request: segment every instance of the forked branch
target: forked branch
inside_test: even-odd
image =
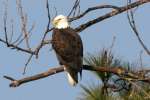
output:
[[[122,7],[118,7],[110,12],[104,15],[89,21],[83,24],[82,24],[76,28],[74,29],[78,32],[80,32],[93,25],[99,22],[114,16],[124,12],[130,9],[134,8],[143,4],[146,3],[150,2],[150,0],[139,0],[135,2],[128,5]],[[80,15],[75,18],[72,18],[72,20],[74,20],[80,18]],[[84,13],[83,15],[85,15]]]

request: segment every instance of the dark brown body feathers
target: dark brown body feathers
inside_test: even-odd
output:
[[[83,46],[82,41],[79,35],[71,28],[61,29],[56,29],[56,27],[53,31],[52,38],[52,46],[55,51],[60,64],[60,65],[64,65],[66,70],[72,77],[76,82],[77,84],[78,82],[78,72],[80,72],[80,76],[82,74],[82,70],[83,56]]]

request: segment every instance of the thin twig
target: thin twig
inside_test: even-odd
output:
[[[36,58],[38,58],[38,54],[40,49],[45,45],[44,41],[46,37],[46,36],[48,33],[49,32],[52,30],[53,30],[53,28],[49,29],[49,27],[51,22],[51,18],[50,13],[48,0],[47,0],[46,5],[47,11],[48,21],[47,25],[46,30],[40,44],[36,49],[35,52],[36,54]]]
[[[57,8],[54,6],[54,10],[55,12],[54,16],[55,18],[58,14]]]
[[[22,31],[24,35],[24,37],[26,41],[26,45],[29,50],[31,50],[29,43],[29,36],[28,38],[29,34],[27,30],[27,14],[24,14],[23,9],[21,2],[21,0],[17,0],[18,10],[20,15],[22,27]]]
[[[33,23],[30,29],[29,29],[29,31],[28,31],[28,38],[30,38],[32,34],[32,31],[34,28],[35,27],[35,24]],[[20,45],[25,40],[25,36],[21,39],[22,36],[20,38],[18,36],[19,40],[15,42],[18,42],[16,44],[17,46]],[[21,34],[22,35],[22,34]]]
[[[136,27],[136,24],[134,18],[134,14],[132,10],[128,11],[127,12],[127,16],[129,23],[129,24],[134,32],[139,42],[148,55],[150,55],[150,51],[149,50],[142,40],[139,35],[139,33]]]
[[[30,50],[19,47],[13,44],[11,44],[9,43],[8,47],[11,47],[9,48],[14,49],[24,52],[35,55],[35,52],[34,52]],[[5,44],[6,44],[8,43],[4,40],[0,38],[0,41]]]
[[[48,44],[52,42],[45,42],[45,40],[44,40],[48,32],[52,31],[53,29],[52,27],[50,30],[49,28],[46,32],[46,35],[45,33],[40,44],[35,50],[36,56],[36,58],[38,58],[38,54],[41,48],[48,43]]]
[[[21,39],[22,35],[17,42],[16,44],[17,46],[21,44],[25,39],[25,36],[22,38]],[[30,38],[32,34],[31,33],[30,31],[28,38]],[[30,50],[31,50],[31,49],[30,48]]]
[[[140,51],[140,64],[141,68],[143,65],[143,61],[142,57],[143,51]]]
[[[16,41],[15,39],[13,43],[12,41],[12,44],[16,44],[18,41],[22,41],[20,40],[23,35],[21,32],[20,34],[16,39]]]
[[[3,21],[4,19],[4,27],[5,39],[7,46],[9,46],[7,33],[7,17],[8,13],[7,15],[8,10],[7,12],[8,8],[8,0],[7,1],[5,4],[5,8],[4,17]]]
[[[11,33],[9,43],[11,43],[13,39],[14,31],[13,19],[12,21],[11,19]]]
[[[26,72],[27,67],[31,60],[33,56],[33,54],[31,54],[28,59],[26,63],[25,62],[25,66],[22,74],[24,75]]]
[[[75,17],[77,7],[79,7],[80,10],[80,0],[75,0],[75,2],[69,14],[68,15],[69,18],[73,12],[73,17]]]
[[[98,6],[91,7],[86,10],[81,14],[75,17],[69,19],[70,23],[71,22],[75,20],[80,19],[82,17],[83,17],[90,12],[93,11],[100,9],[109,8],[111,8],[119,10],[121,8],[116,6],[110,5],[100,5]]]
[[[46,6],[47,10],[48,22],[47,26],[47,30],[48,30],[51,22],[51,17],[49,8],[49,4],[48,0],[47,1]]]
[[[111,53],[116,41],[116,36],[113,36],[112,44],[111,45],[109,51],[110,49],[110,53]]]

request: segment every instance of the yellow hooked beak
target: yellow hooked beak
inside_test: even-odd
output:
[[[59,20],[53,20],[52,23],[54,27],[58,25],[58,24],[61,19],[57,19]]]

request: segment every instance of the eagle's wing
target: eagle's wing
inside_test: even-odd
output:
[[[73,29],[69,28],[65,29],[55,29],[53,30],[52,41],[52,46],[56,53],[58,59],[60,63],[61,64],[66,66],[66,69],[74,79],[76,82],[76,83],[78,82],[78,78],[77,73],[80,72],[81,74],[82,68],[82,64],[83,60],[82,62],[83,54],[83,48],[82,41],[80,37]]]

